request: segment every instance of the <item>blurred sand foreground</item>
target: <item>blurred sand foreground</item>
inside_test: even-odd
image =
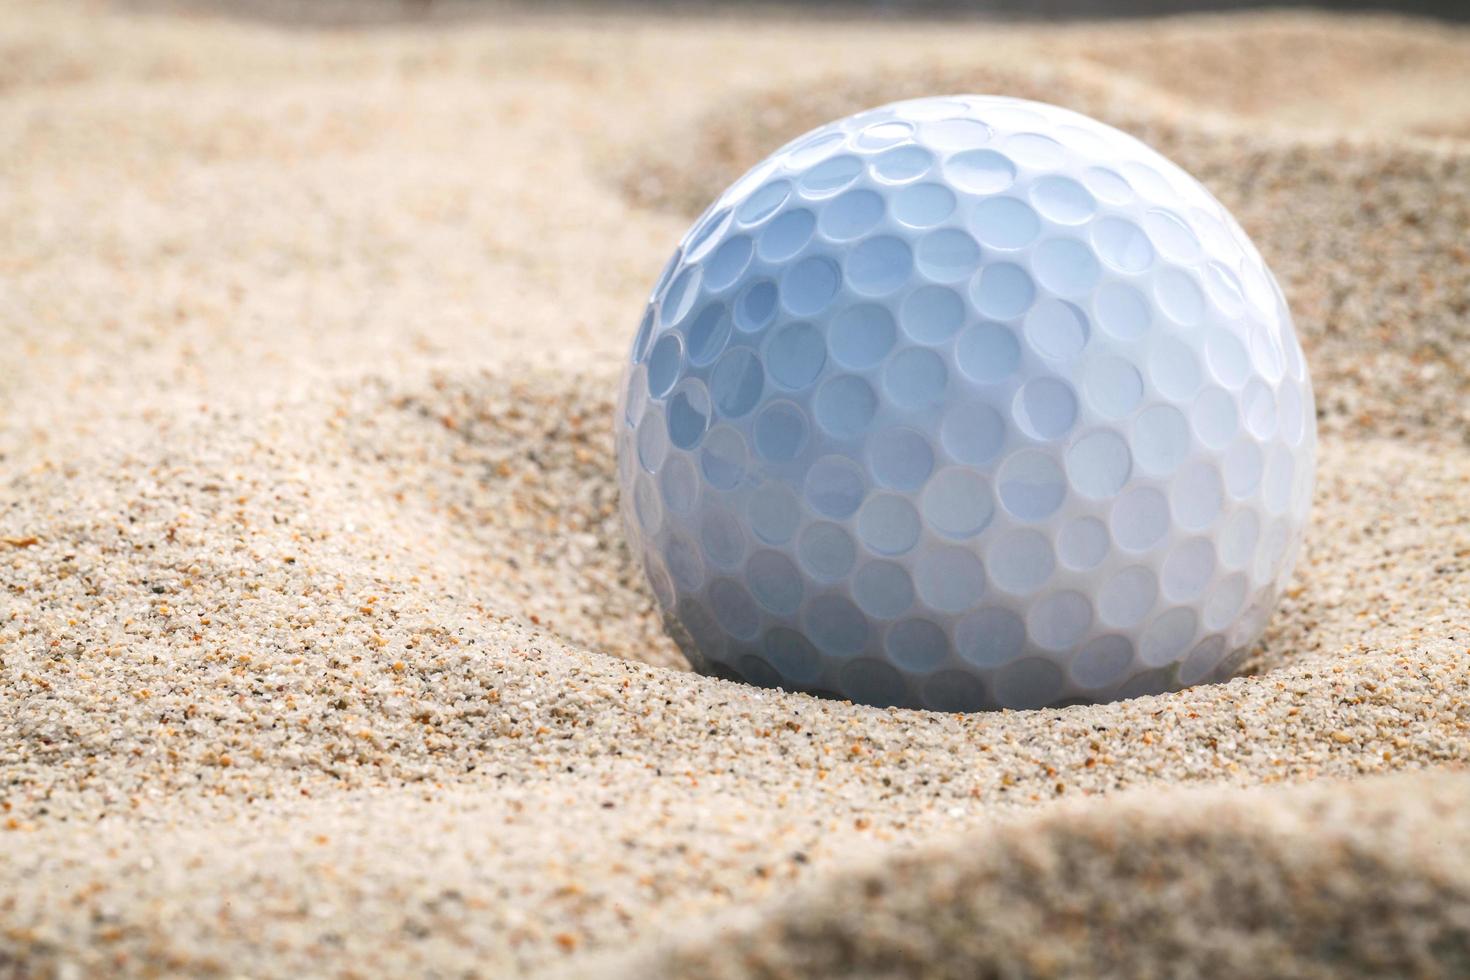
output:
[[[1239,976],[1464,975],[1470,964],[1470,372],[1470,32],[1414,22],[1277,16],[1066,27],[777,23],[505,14],[447,28],[312,31],[88,5],[6,3],[0,24],[0,976],[485,974],[776,976],[1148,974]],[[1136,132],[1203,178],[1250,230],[1290,295],[1317,384],[1324,444],[1313,528],[1297,581],[1244,676],[1230,683],[1106,706],[960,717],[816,701],[682,673],[617,530],[609,430],[616,376],[646,291],[692,212],[762,153],[815,122],[895,97],[954,89],[1010,92],[1072,105]]]

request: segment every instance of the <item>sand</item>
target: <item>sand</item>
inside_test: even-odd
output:
[[[0,784],[0,975],[497,976],[1229,975],[1464,974],[1470,956],[1470,375],[1462,352],[1470,338],[1470,32],[1418,21],[1273,15],[1062,27],[772,20],[752,32],[734,19],[500,10],[454,23],[330,30],[84,3],[11,3],[0,25]],[[618,369],[647,289],[694,210],[770,147],[819,120],[902,95],[953,89],[1015,92],[1069,104],[1136,131],[1202,177],[1252,233],[1289,295],[1317,386],[1323,451],[1312,527],[1296,580],[1242,676],[1228,683],[1101,706],[965,716],[864,708],[693,676],[663,634],[618,527],[609,428]]]

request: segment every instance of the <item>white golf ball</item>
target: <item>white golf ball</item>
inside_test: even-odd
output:
[[[658,281],[632,346],[615,426],[625,529],[675,637],[696,668],[765,685],[835,695],[866,703],[950,711],[1108,700],[1170,690],[1230,674],[1260,634],[1296,562],[1312,495],[1316,441],[1313,391],[1285,300],[1259,253],[1231,216],[1195,179],[1135,138],[1070,110],[1011,98],[966,96],[900,102],[828,124],[784,146],[736,182],[689,230]]]

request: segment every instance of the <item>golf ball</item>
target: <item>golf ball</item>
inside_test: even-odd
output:
[[[953,711],[1108,700],[1161,692],[1229,675],[1259,636],[1296,562],[1312,496],[1316,440],[1313,392],[1286,302],[1259,253],[1232,217],[1198,181],[1133,137],[1068,109],[1009,98],[965,95],[894,103],[823,126],[786,145],[739,179],[694,223],[658,280],[631,347],[615,426],[625,529],[675,639],[698,670],[873,704]]]

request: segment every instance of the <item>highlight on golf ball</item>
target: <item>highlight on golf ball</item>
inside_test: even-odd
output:
[[[1316,444],[1313,391],[1287,305],[1270,271],[1239,225],[1200,183],[1136,138],[1070,110],[1006,97],[964,96],[903,101],[830,123],[781,148],[733,184],[689,230],[657,282],[631,348],[615,427],[624,523],[672,633],[696,669],[751,682],[887,705],[955,711],[1113,700],[1228,677],[1259,637],[1296,562],[1312,497]]]

